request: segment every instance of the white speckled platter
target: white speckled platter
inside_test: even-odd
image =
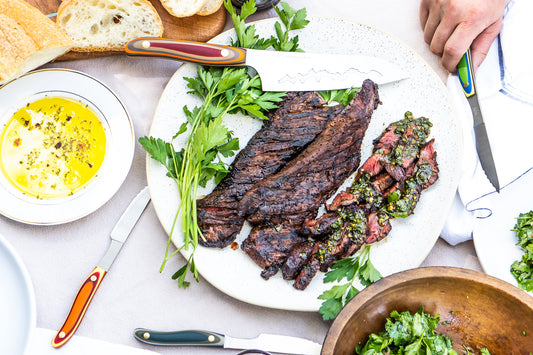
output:
[[[389,123],[402,119],[406,111],[411,111],[416,116],[427,116],[434,125],[432,130],[440,171],[440,180],[423,194],[414,215],[406,219],[393,221],[391,234],[384,240],[372,246],[371,259],[383,276],[419,266],[433,247],[443,226],[455,192],[459,174],[462,154],[460,126],[444,85],[438,76],[417,54],[394,38],[372,27],[340,19],[326,18],[311,18],[310,24],[298,33],[302,48],[307,52],[363,54],[383,58],[396,64],[409,75],[409,79],[380,87],[379,94],[383,103],[375,112],[362,145],[362,162],[370,155],[373,141]],[[331,286],[322,283],[323,274],[319,273],[305,291],[299,291],[277,274],[267,281],[260,277],[260,268],[240,250],[228,248],[222,250],[199,247],[195,255],[195,261],[201,275],[214,286],[229,295],[245,302],[272,308],[303,311],[317,311],[322,303],[316,297]],[[164,91],[155,114],[150,135],[169,141],[185,119],[182,110],[183,105],[192,107],[201,103],[194,97],[188,94],[184,77],[196,77],[196,65],[184,64],[173,76]],[[169,233],[179,203],[177,189],[173,181],[166,177],[164,168],[152,159],[147,160],[148,181],[154,207],[165,230]],[[248,117],[235,115],[225,118],[225,124],[239,137],[242,147],[260,127],[261,122]],[[274,18],[255,23],[258,35],[266,37],[274,34]],[[233,31],[218,35],[212,42],[227,44]],[[182,245],[182,233],[175,232],[172,240],[175,245]],[[249,228],[245,227],[237,239],[238,243],[246,238]],[[198,195],[209,193],[213,186],[209,186]],[[177,141],[176,146],[181,145],[184,141]]]
[[[0,88],[0,126],[1,130],[12,117],[14,113],[28,102],[34,101],[45,96],[55,96],[71,98],[89,106],[97,113],[106,133],[106,150],[103,163],[96,175],[86,186],[70,196],[63,198],[45,200],[26,195],[17,189],[0,173],[0,213],[14,220],[24,223],[42,225],[52,225],[70,222],[83,217],[95,211],[108,201],[118,190],[129,172],[133,158],[135,139],[132,122],[125,107],[113,91],[101,82],[85,73],[66,69],[44,69],[31,72],[9,82]]]

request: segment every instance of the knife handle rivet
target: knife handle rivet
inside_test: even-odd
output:
[[[60,337],[58,338],[64,338],[66,334],[64,333],[66,332],[60,332],[58,336]]]
[[[208,338],[208,342],[212,343],[213,342],[215,341],[215,337],[213,335],[209,335]]]
[[[142,41],[141,46],[146,49],[150,47],[150,42],[145,40],[146,41]]]
[[[222,57],[226,57],[230,54],[228,50],[226,49],[222,49],[220,53],[220,54]]]
[[[145,339],[149,339],[150,337],[150,333],[149,332],[145,332],[144,334],[143,332],[143,338]]]
[[[92,275],[90,278],[90,281],[95,282],[97,279],[96,275]]]

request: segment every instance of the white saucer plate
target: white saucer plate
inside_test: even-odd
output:
[[[84,73],[67,69],[44,69],[31,72],[5,84],[0,89],[0,127],[4,127],[15,112],[28,102],[34,101],[45,96],[54,96],[72,98],[90,106],[98,115],[106,132],[106,151],[104,161],[97,174],[87,186],[66,198],[44,200],[23,194],[8,182],[4,175],[0,173],[0,213],[11,219],[28,224],[51,225],[71,222],[94,212],[112,197],[123,183],[131,167],[134,153],[135,136],[131,119],[124,105],[115,93],[100,81]]]

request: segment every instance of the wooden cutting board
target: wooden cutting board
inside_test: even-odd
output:
[[[159,0],[150,0],[152,4],[159,14],[162,20],[164,28],[163,37],[177,39],[190,40],[204,42],[209,40],[220,33],[224,28],[226,20],[226,11],[223,5],[217,12],[211,15],[205,16],[194,15],[190,17],[182,18],[178,18],[171,15],[164,9]],[[61,0],[27,0],[25,1],[34,6],[47,15],[56,13]],[[92,52],[88,53],[74,52],[69,52],[57,60],[65,60],[91,58],[119,54],[123,52]],[[51,17],[54,21],[56,17]]]

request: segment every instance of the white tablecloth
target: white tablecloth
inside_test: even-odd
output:
[[[97,292],[76,334],[84,337],[156,351],[165,354],[213,354],[213,350],[203,349],[156,348],[142,344],[133,338],[133,330],[137,327],[161,329],[206,329],[241,337],[253,337],[264,332],[304,337],[322,343],[330,324],[323,321],[318,313],[290,312],[264,308],[243,303],[222,293],[203,280],[187,289],[180,289],[170,275],[184,263],[181,255],[171,259],[162,274],[158,272],[168,237],[160,224],[153,208],[149,205]],[[80,220],[60,226],[34,226],[21,224],[0,216],[0,232],[16,249],[29,271],[34,285],[37,307],[37,327],[55,329],[61,326],[81,283],[103,255],[109,244],[109,232],[130,201],[147,182],[145,172],[145,152],[137,142],[132,168],[124,184],[113,198],[99,210]],[[99,79],[113,89],[125,103],[132,117],[137,138],[148,134],[153,114],[165,85],[180,63],[161,59],[132,58],[118,56],[90,60],[54,63],[46,67],[65,67],[83,71]],[[310,16],[335,16],[369,24],[390,33],[416,51],[445,81],[447,74],[436,57],[431,53],[424,41],[418,18],[419,0],[398,1],[394,0],[371,1],[335,0],[287,0],[295,8],[306,7]],[[452,247],[440,239],[423,264],[466,267],[481,270],[471,241]],[[253,15],[254,19],[275,16],[272,10]],[[220,354],[237,352],[221,350]],[[62,348],[67,353],[68,343]]]

